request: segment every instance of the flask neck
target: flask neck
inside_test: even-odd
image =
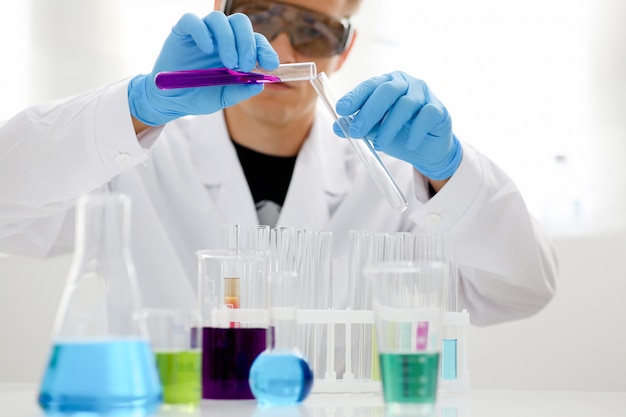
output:
[[[286,307],[281,308],[277,307],[269,307],[269,328],[267,334],[267,345],[269,349],[277,351],[292,351],[297,349],[297,333],[296,308]]]
[[[57,337],[68,338],[146,337],[146,332],[135,316],[141,306],[138,286],[130,253],[129,240],[130,214],[130,200],[125,196],[114,193],[100,194],[94,193],[80,199],[76,207],[76,236],[74,257],[68,280],[57,317],[56,330]]]
[[[77,209],[75,252],[75,257],[87,263],[105,259],[110,260],[116,259],[124,263],[129,262],[129,229],[130,215],[128,205],[116,200],[98,199],[94,201],[88,200]]]

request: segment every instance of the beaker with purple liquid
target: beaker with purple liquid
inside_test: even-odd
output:
[[[204,326],[203,331],[203,338],[202,397],[208,399],[254,399],[248,383],[250,369],[254,361],[266,348],[266,328],[225,328]]]
[[[254,399],[248,383],[250,367],[254,361],[266,348],[267,309],[266,300],[266,283],[269,261],[269,253],[263,250],[241,249],[224,249],[197,251],[199,276],[199,300],[203,323],[202,334],[202,399]]]

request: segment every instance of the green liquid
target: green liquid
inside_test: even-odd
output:
[[[381,353],[379,357],[382,376],[383,392],[386,403],[410,403],[435,404],[438,379],[439,353],[405,353],[399,354]]]
[[[201,395],[201,354],[199,350],[191,350],[187,351],[167,352],[155,352],[156,361],[160,379],[163,389],[163,397],[164,403],[173,404],[186,404],[199,402]]]
[[[371,378],[374,381],[381,381],[380,368],[380,361],[375,359],[379,356],[378,353],[378,346],[376,334],[376,330],[375,326],[372,326],[372,346],[371,355],[372,353],[371,362],[372,365]]]

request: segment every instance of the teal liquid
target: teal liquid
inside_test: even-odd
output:
[[[384,398],[386,403],[401,403],[434,404],[436,399],[439,363],[439,353],[383,353],[379,354]]]
[[[139,340],[112,340],[108,341],[61,342],[53,346],[48,366],[43,379],[38,400],[40,407],[50,413],[65,413],[88,412],[103,415],[148,415],[155,412],[162,401],[162,390],[155,364],[155,359],[148,342]]]
[[[441,376],[443,380],[453,380],[457,379],[457,339],[442,339],[442,357]]]
[[[310,393],[313,383],[313,373],[306,359],[296,353],[280,353],[264,352],[256,358],[251,367],[249,381],[251,390],[260,405],[293,405],[302,402]]]

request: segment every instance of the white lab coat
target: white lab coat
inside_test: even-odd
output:
[[[196,302],[196,250],[219,246],[220,228],[223,223],[257,224],[256,211],[246,180],[227,132],[222,113],[181,119],[143,133],[140,146],[130,122],[126,91],[128,79],[75,97],[33,106],[0,125],[0,252],[32,256],[51,256],[72,250],[74,234],[73,204],[76,197],[103,186],[129,194],[133,199],[132,248],[144,303],[149,306],[193,306]],[[449,231],[456,234],[458,260],[461,272],[459,304],[470,312],[473,323],[482,325],[525,317],[539,311],[553,296],[557,264],[549,242],[528,212],[517,188],[503,171],[465,142],[462,164],[447,185],[429,200],[425,179],[405,162],[384,157],[385,163],[409,201],[409,207],[403,214],[393,210],[379,191],[346,140],[336,138],[322,110],[297,159],[293,176],[277,225],[334,232],[334,285],[333,302],[336,307],[346,306],[346,254],[349,230],[361,229],[373,232],[418,231]]]

